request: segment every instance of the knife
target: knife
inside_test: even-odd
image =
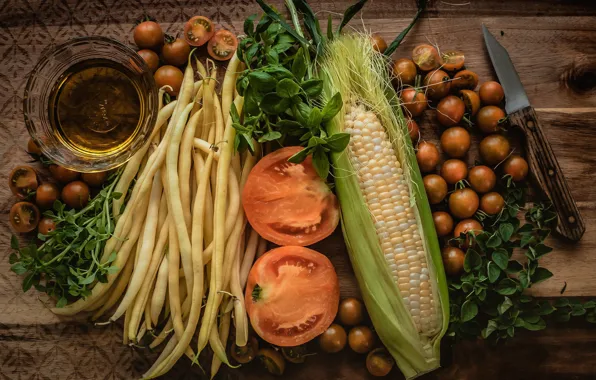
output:
[[[507,114],[512,125],[521,128],[525,135],[525,145],[530,171],[542,189],[551,200],[558,215],[557,233],[573,241],[580,240],[585,231],[585,225],[552,149],[544,133],[534,110],[529,101],[522,84],[507,51],[482,24],[485,43],[496,74],[504,90],[506,103],[505,108]]]

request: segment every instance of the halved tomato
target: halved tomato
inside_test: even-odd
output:
[[[296,164],[286,161],[293,155],[304,148],[297,146],[283,148],[269,154],[259,161],[249,174],[242,196],[242,202],[247,218],[251,225],[262,237],[279,245],[293,245],[304,246],[313,244],[330,235],[335,229],[339,222],[339,205],[336,197],[322,179],[317,174],[313,166],[311,156],[307,157],[302,163]]]
[[[245,295],[245,304],[252,325],[256,333],[266,341],[274,345],[285,347],[297,346],[306,343],[324,332],[332,323],[338,310],[339,300],[339,283],[334,267],[327,257],[311,249],[297,246],[285,246],[268,251],[256,261],[249,274]]]
[[[184,29],[184,38],[190,45],[195,46],[201,46],[211,39],[214,34],[214,25],[212,21],[208,18],[203,16],[194,16],[185,24]]]
[[[235,35],[231,32],[227,30],[218,30],[208,42],[208,52],[210,56],[214,59],[222,61],[229,60],[234,54],[238,46],[238,41]]]

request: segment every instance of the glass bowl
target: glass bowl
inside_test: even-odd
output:
[[[158,111],[158,93],[153,76],[143,59],[131,48],[113,39],[102,37],[85,37],[73,39],[61,45],[48,47],[31,73],[25,88],[23,106],[25,123],[29,133],[46,157],[53,162],[70,169],[81,172],[92,172],[105,171],[122,165],[135,154],[138,149],[144,145],[154,128]],[[53,127],[50,119],[53,113],[52,92],[59,80],[63,80],[63,74],[75,64],[94,59],[109,60],[117,64],[120,70],[127,70],[126,74],[133,83],[139,95],[139,115],[137,127],[127,140],[113,149],[104,151],[89,149],[81,149],[65,142],[64,138]]]

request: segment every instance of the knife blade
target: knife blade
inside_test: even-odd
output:
[[[525,148],[531,174],[542,190],[550,199],[558,215],[557,231],[563,236],[573,241],[579,241],[585,231],[585,225],[570,191],[569,187],[556,158],[533,108],[530,103],[517,72],[507,51],[488,30],[483,24],[482,26],[485,43],[494,68],[505,95],[505,109],[511,125],[521,128],[525,135]]]

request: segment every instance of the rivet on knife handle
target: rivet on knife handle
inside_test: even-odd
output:
[[[509,115],[511,124],[519,126],[524,130],[526,137],[526,150],[531,174],[537,181],[541,188],[551,200],[559,217],[557,232],[570,240],[579,241],[585,231],[585,225],[562,172],[552,149],[543,131],[532,107],[526,107]]]

